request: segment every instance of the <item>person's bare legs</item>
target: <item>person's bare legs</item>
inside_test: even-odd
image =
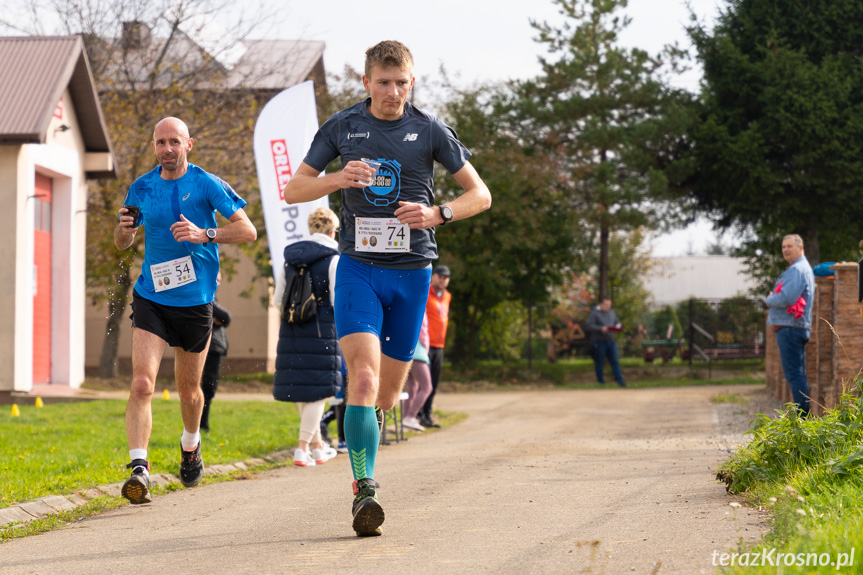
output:
[[[360,536],[381,535],[380,525],[385,521],[383,509],[377,499],[377,483],[373,480],[375,463],[379,445],[380,431],[374,409],[375,404],[386,411],[395,404],[403,386],[410,363],[398,361],[381,355],[380,342],[376,335],[368,333],[356,333],[341,337],[340,343],[346,360],[350,384],[348,389],[344,428],[354,479],[353,530]]]
[[[127,438],[130,449],[147,449],[152,429],[152,417],[151,402],[154,391],[157,372],[167,343],[158,336],[139,328],[133,328],[132,339],[132,367],[133,373],[130,393],[125,415]]]
[[[151,405],[157,372],[167,343],[158,336],[138,328],[133,328],[132,341],[132,358],[133,376],[125,416],[127,438],[131,462],[126,467],[132,469],[132,473],[121,488],[121,495],[134,504],[144,504],[152,501],[149,489],[149,466],[147,453],[152,427],[152,410]]]
[[[201,377],[209,346],[209,341],[204,350],[197,353],[184,351],[181,347],[175,349],[175,376],[181,408],[181,413],[185,429],[191,433],[196,433],[199,429],[204,403],[204,397],[200,385]]]
[[[378,337],[369,333],[354,333],[341,338],[340,345],[347,364],[350,388],[346,404],[351,405],[371,407],[376,406],[379,384],[380,362],[380,343]]]
[[[405,362],[394,359],[385,355],[381,355],[380,374],[380,380],[377,405],[386,411],[391,409],[395,406],[402,391],[411,365],[411,361]]]
[[[409,398],[405,403],[403,416],[407,418],[416,419],[419,411],[422,407],[431,392],[432,388],[430,369],[428,364],[420,361],[414,361],[409,371],[408,380],[413,387],[413,392],[409,392]],[[408,384],[406,383],[406,391]]]

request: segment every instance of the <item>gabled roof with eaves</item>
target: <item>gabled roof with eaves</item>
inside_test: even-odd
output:
[[[68,89],[78,120],[86,152],[113,153],[106,125],[83,42],[80,36],[18,37],[0,37],[0,130],[0,144],[45,143],[53,114],[65,90]],[[116,177],[115,171],[108,172],[87,172],[87,178]]]

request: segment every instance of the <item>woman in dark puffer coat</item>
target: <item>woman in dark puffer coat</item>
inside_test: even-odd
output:
[[[312,288],[318,302],[316,317],[304,323],[281,323],[277,348],[273,393],[276,400],[296,403],[301,417],[298,446],[294,454],[294,464],[298,466],[311,466],[322,464],[336,456],[336,450],[321,440],[320,423],[327,399],[334,397],[342,386],[341,365],[343,361],[336,332],[333,307],[335,273],[338,260],[338,244],[334,239],[339,223],[337,215],[330,209],[321,207],[309,214],[308,227],[312,235],[306,240],[293,243],[285,248],[284,255],[286,263],[308,265],[311,274]],[[284,271],[276,287],[275,301],[281,305],[285,288]]]

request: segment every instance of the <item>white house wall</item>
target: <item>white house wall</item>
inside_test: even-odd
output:
[[[17,236],[19,228],[24,225],[26,203],[21,198],[26,195],[18,190],[18,161],[20,146],[0,146],[0,192],[9,211],[0,230],[0,284],[0,317],[3,321],[3,328],[0,332],[0,392],[9,392],[15,389],[16,373],[16,364],[14,360],[16,352],[15,342],[18,337],[18,311],[24,309],[17,306],[17,296],[23,287],[21,280],[24,271],[17,265],[18,251]]]
[[[17,163],[16,258],[15,302],[18,312],[14,322],[15,341],[14,354],[14,391],[32,390],[33,322],[33,263],[34,203],[30,197],[34,195],[35,173],[39,172],[53,179],[52,210],[52,274],[51,383],[76,388],[84,381],[86,275],[86,223],[87,189],[83,170],[84,148],[70,95],[64,92],[64,119],[53,118],[45,144],[28,144],[21,147]],[[56,130],[63,123],[71,128],[63,132]]]

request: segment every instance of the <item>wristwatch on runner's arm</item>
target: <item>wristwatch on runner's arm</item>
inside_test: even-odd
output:
[[[451,221],[453,217],[453,212],[451,208],[447,205],[440,205],[439,208],[441,216],[443,220],[441,225],[445,225]]]

